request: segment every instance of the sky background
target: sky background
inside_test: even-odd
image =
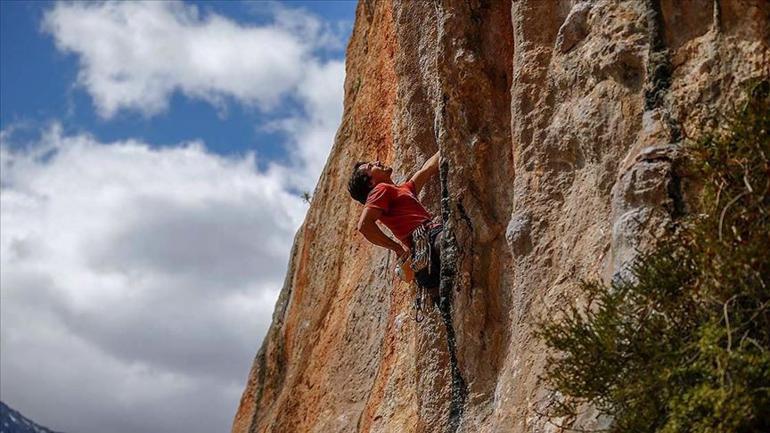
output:
[[[67,433],[209,433],[229,431],[254,356],[269,325],[274,304],[283,281],[293,237],[308,210],[301,193],[312,192],[329,153],[342,114],[344,53],[354,20],[355,2],[134,2],[76,3],[1,1],[0,10],[0,399],[37,422]]]

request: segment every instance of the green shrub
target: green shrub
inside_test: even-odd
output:
[[[539,335],[551,350],[543,380],[562,396],[547,415],[572,420],[587,402],[612,420],[610,432],[639,433],[650,432],[671,433],[690,432],[707,433],[770,432],[770,96],[770,85],[765,81],[753,86],[743,106],[722,120],[721,126],[687,147],[686,173],[702,185],[696,212],[678,221],[667,236],[659,240],[654,251],[640,255],[630,267],[631,277],[608,285],[595,281],[580,284],[589,302],[583,307],[568,306],[557,319],[540,323]]]

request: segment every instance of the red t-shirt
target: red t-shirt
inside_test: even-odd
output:
[[[396,185],[384,183],[377,184],[369,194],[365,206],[384,210],[379,219],[400,240],[407,245],[411,244],[409,236],[413,230],[426,221],[432,220],[428,212],[416,198],[414,182],[410,180],[402,185]]]

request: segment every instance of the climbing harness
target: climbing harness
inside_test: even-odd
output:
[[[432,269],[432,245],[430,233],[432,228],[434,227],[434,223],[427,221],[416,228],[411,235],[413,249],[412,258],[411,269],[416,273],[427,268],[429,275]],[[425,315],[423,310],[426,294],[426,289],[418,282],[415,299],[415,320],[418,324],[424,319]]]
[[[430,229],[429,231],[430,221],[417,227],[411,234],[412,244],[413,248],[411,268],[415,273],[420,271],[427,267],[430,273],[431,260]]]

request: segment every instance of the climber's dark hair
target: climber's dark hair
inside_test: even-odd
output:
[[[368,195],[373,188],[370,184],[371,176],[358,168],[365,163],[360,161],[355,163],[353,170],[348,183],[348,190],[352,198],[361,203],[361,204],[365,204]]]

